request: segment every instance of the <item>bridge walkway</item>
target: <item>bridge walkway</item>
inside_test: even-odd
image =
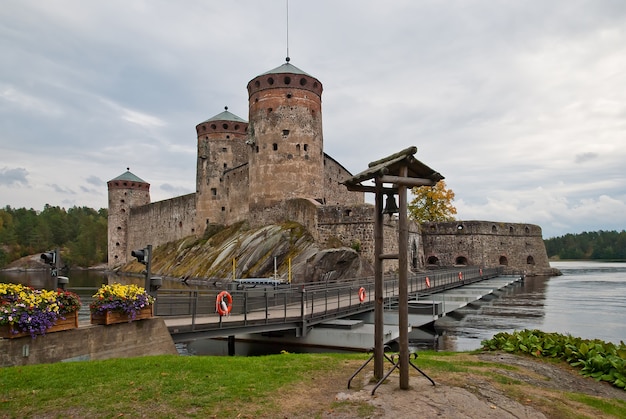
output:
[[[220,290],[159,290],[154,313],[163,318],[175,342],[208,338],[233,336],[245,334],[293,330],[296,337],[304,337],[315,326],[373,312],[374,306],[374,278],[362,278],[352,281],[320,284],[312,283],[295,285],[243,287],[229,291],[233,298],[232,310],[228,316],[219,316],[215,309],[215,301]],[[443,315],[515,281],[515,277],[501,277],[501,269],[491,268],[466,267],[459,269],[440,270],[412,275],[409,279],[408,286],[412,327],[418,327],[432,322]],[[383,304],[386,310],[393,311],[398,299],[398,277],[386,276],[384,282]],[[361,301],[358,293],[363,287],[366,297]]]

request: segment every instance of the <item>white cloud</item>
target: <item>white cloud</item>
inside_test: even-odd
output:
[[[562,1],[495,2],[484,0],[446,4],[424,1],[360,1],[357,8],[350,2],[322,0],[315,3],[289,2],[289,53],[294,64],[323,82],[324,150],[354,173],[365,169],[368,163],[412,145],[419,147],[417,158],[442,173],[457,196],[458,217],[465,219],[487,219],[541,224],[546,236],[603,228],[623,228],[626,177],[624,173],[626,121],[626,80],[626,2]],[[0,166],[25,172],[0,172],[0,197],[5,205],[42,208],[44,204],[106,207],[106,181],[130,169],[150,183],[153,201],[195,191],[196,124],[220,112],[226,104],[238,116],[247,118],[247,82],[257,75],[281,64],[286,54],[285,3],[253,0],[226,2],[110,1],[106,2],[7,0],[0,18],[0,49],[5,59],[0,71]]]

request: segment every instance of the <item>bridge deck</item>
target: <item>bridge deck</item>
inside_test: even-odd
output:
[[[198,339],[255,334],[264,332],[291,331],[294,338],[301,338],[312,332],[314,328],[339,329],[337,319],[357,319],[358,327],[367,328],[374,309],[373,281],[365,280],[360,283],[325,285],[290,286],[284,289],[272,287],[232,290],[233,306],[230,316],[219,316],[215,311],[216,292],[191,291],[186,294],[179,292],[159,292],[156,315],[162,316],[175,341],[180,342]],[[469,269],[459,272],[439,272],[429,275],[430,288],[426,284],[425,275],[413,277],[409,282],[410,325],[414,328],[424,326],[446,314],[520,280],[520,277],[499,277],[497,272],[483,272],[476,267],[475,272]],[[387,279],[384,291],[385,323],[392,328],[398,322],[396,313],[398,289],[397,280]],[[359,288],[365,289],[365,300],[359,301]]]

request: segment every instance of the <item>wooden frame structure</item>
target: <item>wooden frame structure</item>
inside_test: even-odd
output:
[[[374,232],[375,307],[374,356],[374,376],[378,381],[383,378],[384,347],[383,284],[383,260],[388,259],[398,259],[399,281],[399,354],[398,365],[400,373],[400,389],[409,389],[409,366],[410,356],[408,348],[408,229],[407,188],[422,186],[432,186],[445,177],[422,163],[414,157],[418,147],[413,146],[382,159],[369,163],[368,169],[345,181],[344,185],[351,191],[375,193]],[[393,195],[397,194],[399,199],[398,254],[383,254],[383,195]],[[369,181],[375,184],[362,184]]]

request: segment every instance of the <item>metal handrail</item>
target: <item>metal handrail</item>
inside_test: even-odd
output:
[[[366,277],[348,281],[340,281],[320,283],[291,284],[275,287],[271,286],[230,290],[233,300],[232,309],[229,316],[220,317],[215,311],[215,302],[217,294],[223,290],[201,290],[159,289],[155,306],[155,315],[172,318],[190,318],[190,324],[186,323],[184,328],[196,330],[226,329],[230,327],[241,327],[276,324],[295,324],[306,334],[306,328],[329,319],[337,318],[372,310],[374,306],[374,277]],[[410,298],[415,298],[473,282],[500,275],[502,268],[458,267],[460,268],[415,273],[409,276],[407,285]],[[397,275],[389,274],[384,276],[383,299],[384,307],[391,307],[397,304],[399,280]],[[359,301],[358,293],[362,286],[365,291],[365,301]],[[429,277],[430,288],[426,285],[425,277]]]

